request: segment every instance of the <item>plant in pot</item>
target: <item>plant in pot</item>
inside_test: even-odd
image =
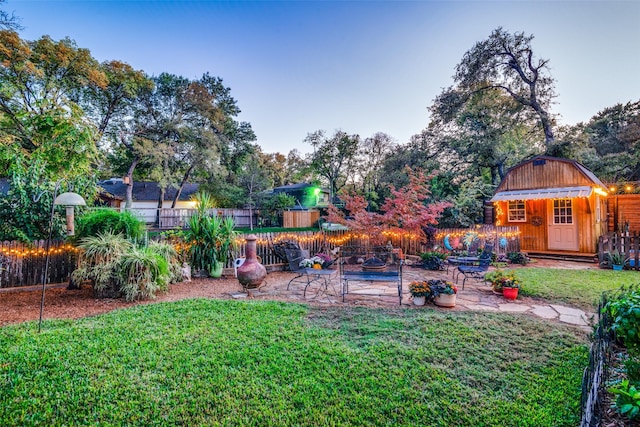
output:
[[[426,300],[431,294],[431,290],[429,284],[425,281],[414,281],[409,284],[409,290],[412,296],[413,301],[414,305],[421,306],[425,304]]]
[[[235,230],[235,223],[233,217],[226,217],[221,220],[217,235],[215,237],[215,241],[217,252],[217,259],[216,270],[213,274],[209,273],[214,277],[220,277],[222,273],[222,268],[228,264],[230,259],[234,259],[237,252],[237,240],[238,234]]]
[[[430,295],[430,300],[434,302],[435,305],[443,307],[454,307],[456,303],[456,297],[458,290],[456,286],[452,282],[438,279],[432,279],[427,282],[431,292]]]
[[[494,293],[499,294],[503,294],[503,284],[507,281],[511,281],[516,280],[515,273],[509,270],[504,270],[499,268],[484,275],[484,281],[491,283],[491,286]]]
[[[497,280],[498,284],[497,286],[501,288],[503,296],[507,299],[512,300],[517,299],[518,293],[520,287],[520,283],[513,272],[509,272]]]
[[[616,250],[617,251],[609,252],[607,253],[607,257],[609,261],[609,262],[612,266],[613,270],[618,271],[622,271],[627,259],[625,258],[625,254],[620,252]]]

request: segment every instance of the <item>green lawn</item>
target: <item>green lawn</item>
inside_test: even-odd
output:
[[[542,298],[549,302],[555,302],[575,306],[594,311],[603,292],[607,291],[616,290],[623,286],[640,283],[640,272],[632,271],[624,271],[618,272],[606,269],[573,270],[544,268],[516,268],[516,274],[522,281],[523,285],[521,291],[523,295]]]
[[[35,322],[0,328],[0,425],[223,425],[227,426],[340,425],[511,426],[574,426],[578,423],[581,374],[587,362],[587,339],[578,330],[529,317],[492,313],[445,313],[428,308],[388,310],[360,308],[315,308],[278,302],[187,300],[178,302],[143,305],[92,318],[44,322],[42,334],[37,334]]]

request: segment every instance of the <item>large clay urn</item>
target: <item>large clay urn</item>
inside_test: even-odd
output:
[[[244,288],[251,289],[256,288],[261,285],[265,278],[267,273],[265,268],[262,264],[258,262],[256,254],[256,243],[257,237],[252,234],[245,237],[246,242],[245,253],[246,258],[243,264],[237,269],[237,277],[239,281]]]

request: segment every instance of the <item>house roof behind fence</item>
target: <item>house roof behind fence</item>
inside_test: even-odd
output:
[[[158,183],[152,182],[134,181],[133,186],[133,192],[132,197],[133,201],[158,201],[160,190]],[[126,198],[126,186],[121,179],[110,179],[98,183],[105,191],[119,197]],[[179,198],[180,201],[189,201],[199,188],[199,184],[185,184]],[[166,189],[164,197],[165,201],[173,200],[179,188],[171,186]]]

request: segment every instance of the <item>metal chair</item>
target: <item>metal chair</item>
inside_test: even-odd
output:
[[[303,295],[306,299],[306,291],[310,284],[314,282],[323,282],[325,291],[327,290],[328,286],[331,282],[331,276],[336,273],[336,270],[304,268],[299,265],[302,260],[309,258],[309,251],[298,249],[285,249],[288,264],[291,271],[298,274],[290,280],[287,286],[287,290],[289,290],[290,285],[295,282],[299,282],[305,285]]]
[[[492,261],[493,249],[493,245],[486,245],[483,251],[478,260],[478,265],[461,265],[457,267],[458,274],[455,279],[457,284],[458,280],[459,274],[463,274],[464,277],[462,285],[463,291],[465,285],[466,279],[469,277],[477,279],[484,279],[484,275],[487,271]]]

